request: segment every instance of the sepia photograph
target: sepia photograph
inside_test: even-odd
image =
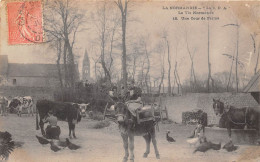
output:
[[[0,0],[0,161],[7,162],[189,162],[256,162],[260,161],[260,5],[260,1],[195,1],[121,0]]]

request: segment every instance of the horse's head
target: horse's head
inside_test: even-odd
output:
[[[218,99],[213,99],[213,106],[214,112],[216,115],[220,115],[224,113],[224,103],[222,102]]]
[[[116,103],[114,107],[117,119],[117,122],[120,124],[124,123],[124,122],[126,119],[128,110],[126,105],[122,102],[117,102],[119,103]]]

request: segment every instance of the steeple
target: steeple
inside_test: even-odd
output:
[[[88,54],[86,48],[85,50],[83,62],[82,71],[82,80],[85,81],[90,79],[90,62]]]

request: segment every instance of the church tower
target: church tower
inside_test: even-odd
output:
[[[82,74],[82,80],[84,81],[88,80],[89,82],[90,78],[90,62],[88,54],[86,48],[85,50],[84,59],[83,59]]]

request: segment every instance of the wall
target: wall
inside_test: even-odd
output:
[[[13,86],[18,86],[35,87],[53,87],[58,86],[59,83],[57,79],[53,78],[39,77],[8,77],[8,85]],[[16,85],[13,85],[13,79],[16,79]]]
[[[3,96],[8,97],[6,98],[10,99],[17,96],[31,96],[35,102],[36,101],[39,99],[46,99],[53,100],[54,97],[53,96],[54,89],[52,88],[35,87],[31,87],[11,86],[0,86],[0,95]]]
[[[169,116],[169,118],[176,122],[181,123],[182,121],[182,112],[196,110],[201,109],[208,114],[208,124],[218,124],[219,118],[214,114],[213,107],[213,98],[217,99],[221,99],[222,102],[226,97],[230,101],[231,99],[230,104],[235,106],[237,107],[254,106],[258,106],[258,104],[257,103],[249,93],[240,93],[236,94],[228,93],[190,93],[180,96],[169,97],[165,97],[162,99],[163,107],[167,105]],[[233,103],[231,102],[233,99]]]

